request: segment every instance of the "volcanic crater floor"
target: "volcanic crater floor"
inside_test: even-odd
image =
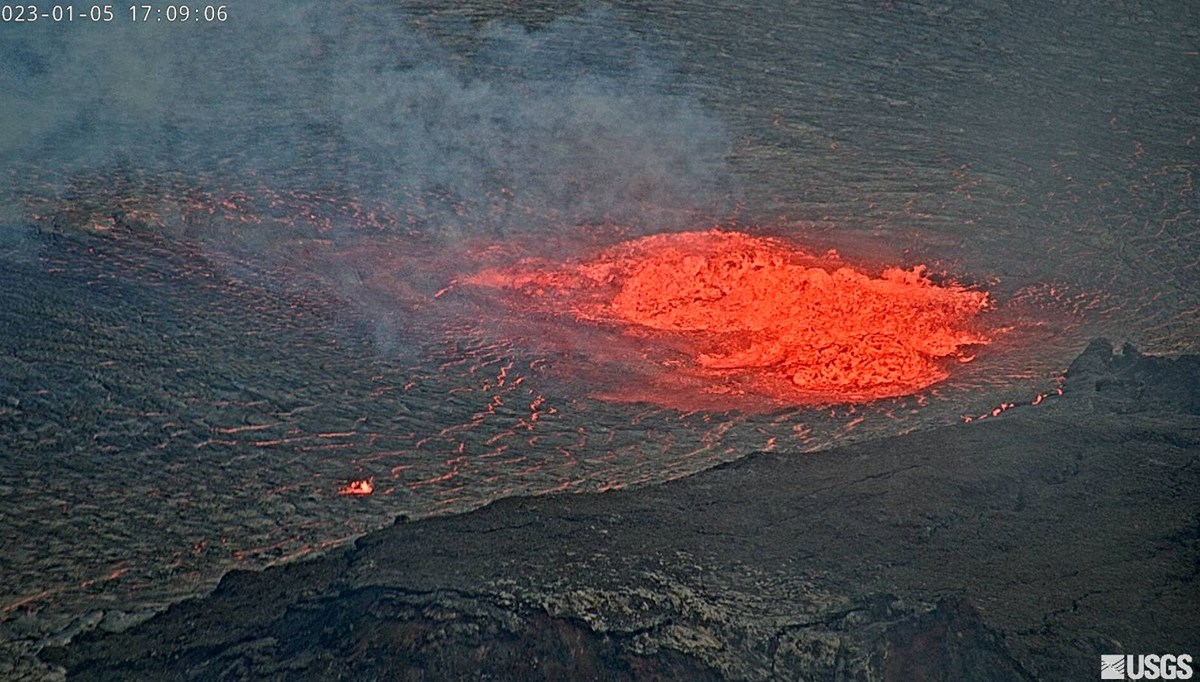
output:
[[[836,448],[816,454],[762,453],[665,485],[595,494],[507,498],[468,514],[397,523],[322,557],[259,571],[232,571],[211,595],[183,602],[122,633],[92,631],[41,651],[41,660],[77,680],[540,679],[628,679],[1047,680],[1095,678],[1101,652],[1198,651],[1200,599],[1200,357],[1155,358],[1097,340],[1070,367],[1063,398],[1048,409],[1013,410],[1001,417]]]

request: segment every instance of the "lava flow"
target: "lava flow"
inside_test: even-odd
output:
[[[922,265],[909,270],[889,268],[876,278],[834,259],[821,259],[781,241],[719,230],[657,235],[620,243],[589,259],[565,262],[529,258],[507,267],[484,269],[464,283],[501,292],[504,304],[531,320],[563,322],[564,316],[590,329],[572,336],[572,350],[592,355],[610,371],[624,374],[626,381],[604,388],[607,397],[689,407],[713,406],[713,397],[760,396],[778,404],[812,404],[871,400],[913,393],[947,378],[951,366],[974,359],[970,348],[989,342],[974,320],[990,303],[987,293],[931,281]]]

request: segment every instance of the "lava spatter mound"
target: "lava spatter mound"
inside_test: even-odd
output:
[[[949,376],[948,366],[973,359],[970,347],[989,342],[974,320],[991,303],[986,292],[932,282],[921,265],[911,269],[888,268],[876,277],[837,261],[824,261],[784,242],[735,232],[709,231],[657,235],[620,243],[589,259],[556,263],[543,259],[526,259],[512,266],[485,270],[469,278],[466,283],[503,290],[507,305],[542,318],[570,317],[641,341],[642,358],[659,365],[658,384],[677,390],[687,387],[711,394],[753,393],[791,404],[872,400],[916,392]],[[691,377],[686,383],[662,379],[670,372]],[[642,387],[636,394],[643,400],[648,392]]]

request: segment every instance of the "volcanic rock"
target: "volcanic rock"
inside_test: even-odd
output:
[[[212,595],[183,603],[123,633],[92,632],[42,654],[78,680],[556,679],[1054,680],[1095,678],[1101,652],[1200,652],[1200,523],[1199,431],[1194,406],[1198,358],[1155,359],[1099,341],[1073,364],[1063,401],[1090,401],[1094,410],[1018,410],[1004,417],[843,447],[817,454],[763,453],[661,486],[597,494],[505,499],[470,514],[398,523],[323,557],[257,572],[230,572]]]

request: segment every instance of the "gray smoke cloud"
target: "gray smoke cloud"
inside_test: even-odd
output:
[[[556,20],[538,31],[503,23],[460,26],[469,47],[450,50],[395,6],[379,3],[268,1],[230,5],[224,24],[134,22],[119,9],[116,21],[100,23],[0,25],[0,157],[8,166],[25,163],[63,173],[116,167],[232,178],[247,177],[292,188],[330,186],[419,210],[425,228],[446,233],[543,229],[557,222],[613,221],[670,230],[697,213],[719,217],[729,207],[730,180],[725,161],[730,138],[720,120],[706,110],[670,66],[670,56],[650,42],[622,30],[606,10]]]

